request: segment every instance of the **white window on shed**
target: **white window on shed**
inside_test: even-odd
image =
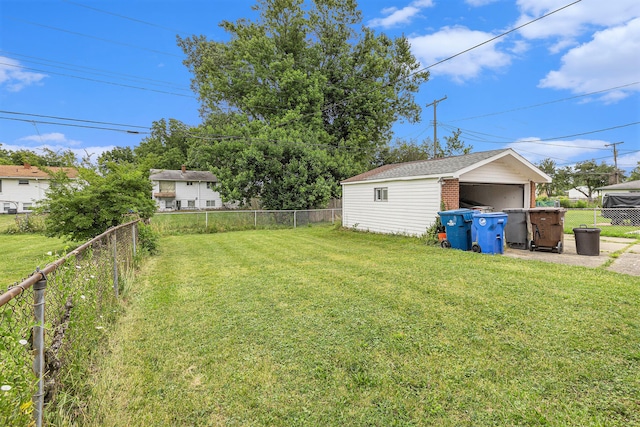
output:
[[[206,202],[206,206],[209,207],[214,207],[216,206],[215,201],[216,200],[207,200]]]
[[[374,188],[374,201],[387,201],[388,199],[388,188],[386,187],[380,187],[378,188]]]

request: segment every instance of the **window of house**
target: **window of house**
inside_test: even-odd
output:
[[[388,188],[386,187],[381,187],[379,188],[374,188],[374,201],[387,201],[388,199]]]
[[[185,184],[188,186],[192,186],[193,184],[193,182],[191,181],[189,181]]]
[[[25,179],[20,179],[19,181],[18,179],[18,184],[21,185],[27,185],[29,184],[29,180]]]
[[[0,180],[0,194],[2,191],[2,180]]]
[[[161,193],[170,192],[172,193],[176,191],[175,188],[175,182],[173,181],[159,181],[159,189]]]
[[[206,206],[209,207],[213,207],[217,206],[215,204],[215,200],[207,200],[206,202]]]
[[[188,200],[187,203],[188,201],[187,207],[190,208],[195,208],[195,200]]]
[[[10,208],[10,203],[5,203],[4,202],[3,207],[4,212],[8,212],[8,211]]]
[[[212,182],[207,182],[206,185],[207,189],[213,189],[215,187],[216,183]]]
[[[32,207],[32,203],[23,203],[23,210],[28,211],[30,211]]]

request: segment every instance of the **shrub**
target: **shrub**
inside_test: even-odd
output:
[[[157,254],[158,248],[159,233],[153,230],[150,225],[147,225],[142,223],[138,223],[138,241],[141,249],[151,255]]]

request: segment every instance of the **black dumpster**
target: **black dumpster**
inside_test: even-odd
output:
[[[531,227],[532,238],[529,249],[531,250],[546,249],[559,254],[563,252],[564,228],[564,219],[565,209],[557,208],[533,208],[528,210],[529,220]]]
[[[527,210],[520,208],[509,208],[502,211],[508,215],[507,222],[504,230],[506,243],[510,248],[527,250],[529,242],[526,214],[527,216]]]
[[[595,228],[589,228],[585,225],[582,225],[578,228],[573,228],[576,246],[576,251],[578,255],[597,256],[600,254],[600,235],[601,229]]]

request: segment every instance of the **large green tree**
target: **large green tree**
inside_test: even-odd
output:
[[[628,176],[628,181],[631,181],[640,180],[640,161],[638,161],[637,165],[631,172],[629,178]]]
[[[574,166],[573,181],[573,186],[589,198],[592,198],[596,188],[605,186],[616,183],[614,179],[616,171],[615,167],[607,164],[603,162],[599,164],[594,160],[588,160],[586,161],[579,162]],[[585,187],[587,191],[582,191],[577,187]]]
[[[152,124],[151,135],[143,140],[134,150],[135,160],[137,164],[143,165],[148,168],[167,169],[174,170],[178,169],[187,162],[188,150],[192,143],[191,128],[187,125],[175,119],[169,119],[169,121],[162,119]],[[126,152],[111,153],[116,156],[116,160],[121,161],[128,158],[128,153]]]
[[[99,173],[96,168],[78,168],[78,179],[69,179],[63,170],[54,175],[44,200],[39,203],[38,209],[42,212],[46,212],[46,235],[51,236],[63,237],[75,241],[81,241],[97,236],[111,227],[125,222],[134,215],[144,218],[150,218],[157,208],[150,196],[152,188],[151,184],[144,172],[130,164],[119,165],[115,163],[109,163],[105,174]]]
[[[190,157],[191,164],[207,162],[222,181],[227,176],[236,177],[234,184],[224,185],[220,190],[225,199],[243,196],[242,202],[257,196],[269,207],[284,207],[281,201],[287,201],[286,205],[298,208],[317,207],[324,198],[316,194],[338,195],[340,180],[374,166],[376,154],[391,139],[391,127],[398,120],[419,121],[420,109],[413,96],[428,77],[411,53],[407,37],[389,38],[361,25],[361,15],[354,0],[259,0],[254,8],[260,16],[256,21],[241,20],[234,22],[223,21],[220,25],[230,35],[227,42],[212,41],[203,36],[177,39],[187,56],[185,64],[193,74],[192,87],[199,97],[206,122],[199,131],[200,142],[192,145],[201,157],[204,152],[212,153],[210,158]],[[303,191],[290,184],[297,180],[305,187],[312,181],[317,191]],[[309,174],[301,177],[299,165],[307,165]],[[234,151],[234,156],[224,155],[226,151]],[[208,150],[201,145],[213,146]]]

